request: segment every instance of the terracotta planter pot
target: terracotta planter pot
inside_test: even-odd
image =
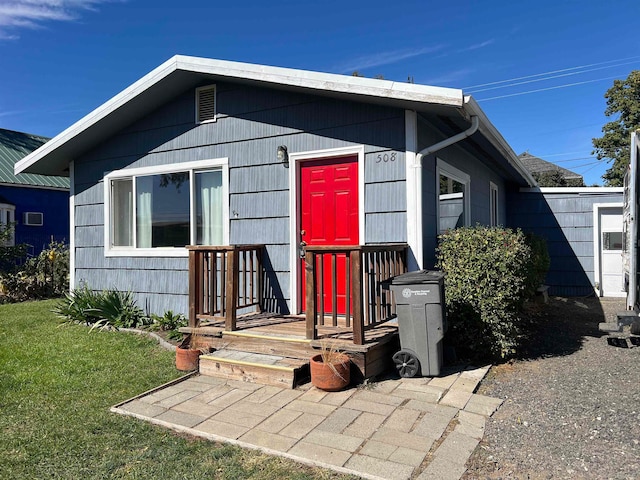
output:
[[[181,371],[192,371],[198,369],[199,362],[200,350],[195,350],[176,347],[176,368]]]
[[[345,354],[341,355],[340,359],[334,363],[330,364],[324,363],[321,354],[313,356],[310,360],[310,365],[311,381],[313,385],[320,389],[327,391],[338,391],[343,389],[350,384],[350,358]]]

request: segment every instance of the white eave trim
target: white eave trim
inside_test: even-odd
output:
[[[249,80],[273,84],[360,96],[385,98],[391,100],[462,107],[464,101],[462,90],[405,83],[301,70],[187,56],[176,55],[97,108],[33,152],[15,164],[15,172],[20,173],[50,154],[130,101],[177,70],[213,75],[223,78]]]
[[[533,188],[521,188],[519,193],[566,194],[568,193],[573,194],[624,194],[624,187],[535,187]]]
[[[480,120],[479,130],[504,156],[512,167],[523,177],[530,187],[536,187],[537,183],[530,173],[520,161],[518,157],[508,143],[496,128],[490,121],[473,97],[469,96],[464,96],[464,109],[470,115],[478,116]]]

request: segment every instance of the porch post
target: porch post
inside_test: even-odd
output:
[[[190,249],[189,252],[189,327],[193,328],[197,327],[198,302],[199,292],[201,292],[201,264],[198,260],[202,255],[198,251]]]
[[[315,268],[315,253],[307,251],[305,254],[305,288],[306,332],[306,339],[317,339],[317,328],[316,319],[317,315],[316,294],[316,290],[315,279],[316,275]]]
[[[364,345],[364,327],[362,289],[362,251],[358,249],[350,251],[350,271],[352,291],[353,309],[353,343],[357,345]]]
[[[236,248],[232,248],[226,252],[227,256],[226,275],[225,302],[225,330],[230,331],[236,331],[237,309],[238,284],[239,276],[239,260]]]

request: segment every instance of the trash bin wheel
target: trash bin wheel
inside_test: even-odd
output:
[[[400,350],[393,355],[393,360],[400,377],[409,378],[416,376],[420,369],[420,363],[415,353],[410,350]]]

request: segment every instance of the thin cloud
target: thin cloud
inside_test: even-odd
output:
[[[458,50],[458,54],[459,53],[476,50],[480,49],[493,44],[495,42],[494,38],[477,44],[474,44],[465,48]]]
[[[473,69],[460,69],[444,73],[438,76],[425,79],[420,82],[428,85],[441,86],[451,86],[456,84],[462,80],[467,78],[473,73]]]
[[[16,32],[25,29],[33,29],[42,28],[45,23],[55,21],[74,21],[79,19],[82,11],[95,10],[98,5],[115,1],[116,0],[3,0],[0,4],[0,40],[14,40],[20,37]]]
[[[410,58],[438,51],[442,49],[442,45],[430,47],[424,47],[416,49],[407,49],[383,52],[361,57],[351,60],[348,64],[346,63],[337,68],[340,72],[349,73],[366,69],[394,63]]]

